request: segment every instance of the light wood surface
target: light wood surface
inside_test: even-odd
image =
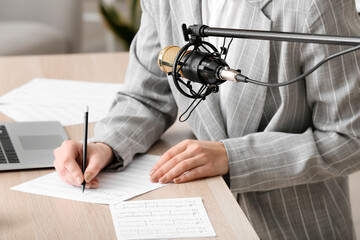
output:
[[[105,205],[86,203],[13,191],[8,189],[21,183],[54,171],[54,169],[41,170],[13,171],[0,172],[0,239],[116,239],[115,229],[113,225],[109,207]],[[60,55],[52,56],[8,57],[0,58],[0,95],[24,84],[34,78],[50,78],[87,81],[96,81],[114,83],[122,82],[125,74],[128,54],[124,53],[109,54]],[[182,184],[171,184],[133,199],[156,199],[180,197],[202,197],[204,204],[216,233],[217,237],[209,239],[259,239],[250,224],[221,177],[215,177]],[[148,152],[152,154],[160,155],[170,147],[184,139],[195,138],[186,124],[177,123],[166,132],[161,138]],[[78,125],[65,128],[70,139],[80,140],[82,136],[82,126]],[[0,113],[0,121],[10,121],[12,120]],[[90,136],[92,136],[94,124],[90,124]]]

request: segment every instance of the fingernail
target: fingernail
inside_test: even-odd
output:
[[[153,182],[157,182],[157,178],[154,176],[150,178],[150,181]]]
[[[180,182],[180,178],[176,178],[172,181],[175,183],[179,183]]]
[[[155,171],[153,169],[149,172],[150,177]]]
[[[163,177],[158,181],[162,184],[166,183],[166,177]]]
[[[92,178],[92,174],[90,173],[86,173],[85,176],[85,180],[86,182],[90,182]]]
[[[79,175],[78,177],[77,175],[76,180],[76,181],[80,186],[82,184],[82,180]]]

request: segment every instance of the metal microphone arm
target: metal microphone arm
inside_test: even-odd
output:
[[[228,80],[243,83],[250,83],[267,87],[280,87],[288,85],[298,81],[306,77],[326,62],[334,58],[360,49],[360,37],[350,36],[343,36],[299,33],[289,32],[266,31],[242,29],[218,28],[214,28],[204,25],[191,25],[188,27],[183,23],[182,28],[184,40],[188,43],[180,49],[175,58],[172,68],[172,72],[167,73],[172,76],[175,86],[184,96],[195,99],[189,107],[180,117],[179,121],[186,121],[196,106],[212,92],[217,92],[220,84]],[[211,37],[238,38],[266,40],[311,43],[354,46],[341,51],[325,58],[318,63],[313,67],[297,77],[283,82],[275,83],[269,83],[255,80],[241,74],[241,69],[234,70],[225,65],[214,69],[205,64],[201,64],[207,60],[206,56],[218,58],[223,54],[226,56],[228,49],[222,48],[221,53],[210,43],[202,40],[203,37]],[[204,57],[201,61],[186,61],[192,53],[199,51],[199,47],[203,47],[209,54]],[[191,84],[192,81],[198,82],[198,77],[203,84],[198,92],[195,92]],[[193,79],[189,79],[186,83],[180,77],[184,77],[181,70],[189,71]],[[201,75],[214,76],[219,81],[209,81],[209,79]],[[196,99],[201,100],[190,110]],[[209,46],[215,53],[211,53],[205,46]],[[181,83],[188,91],[184,91],[180,86]],[[183,120],[182,117],[189,111],[188,116]],[[184,57],[189,51],[188,58]],[[188,51],[191,46],[194,50]]]
[[[208,37],[212,36],[217,37],[242,38],[252,39],[267,40],[281,41],[296,42],[313,43],[326,44],[341,45],[356,46],[360,45],[360,37],[350,36],[352,37],[331,35],[312,34],[308,34],[288,32],[266,31],[255,30],[241,29],[219,28],[214,28],[204,25],[191,25],[187,28],[184,23],[182,27],[183,31],[184,37],[186,41],[195,41],[202,37]]]

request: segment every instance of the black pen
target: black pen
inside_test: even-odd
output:
[[[85,172],[86,167],[87,151],[87,142],[88,124],[88,114],[89,108],[90,107],[86,106],[84,116],[84,131],[83,154],[82,169],[83,175]],[[84,176],[84,180],[82,184],[82,190],[84,193],[85,187],[85,176]]]

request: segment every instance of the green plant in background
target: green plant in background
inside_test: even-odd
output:
[[[129,49],[131,42],[139,28],[140,20],[141,13],[139,0],[125,0],[128,8],[129,13],[130,13],[128,18],[125,17],[123,12],[119,11],[114,4],[110,4],[100,0],[99,3],[99,9],[104,21],[109,28],[113,33],[123,44],[127,49]]]

